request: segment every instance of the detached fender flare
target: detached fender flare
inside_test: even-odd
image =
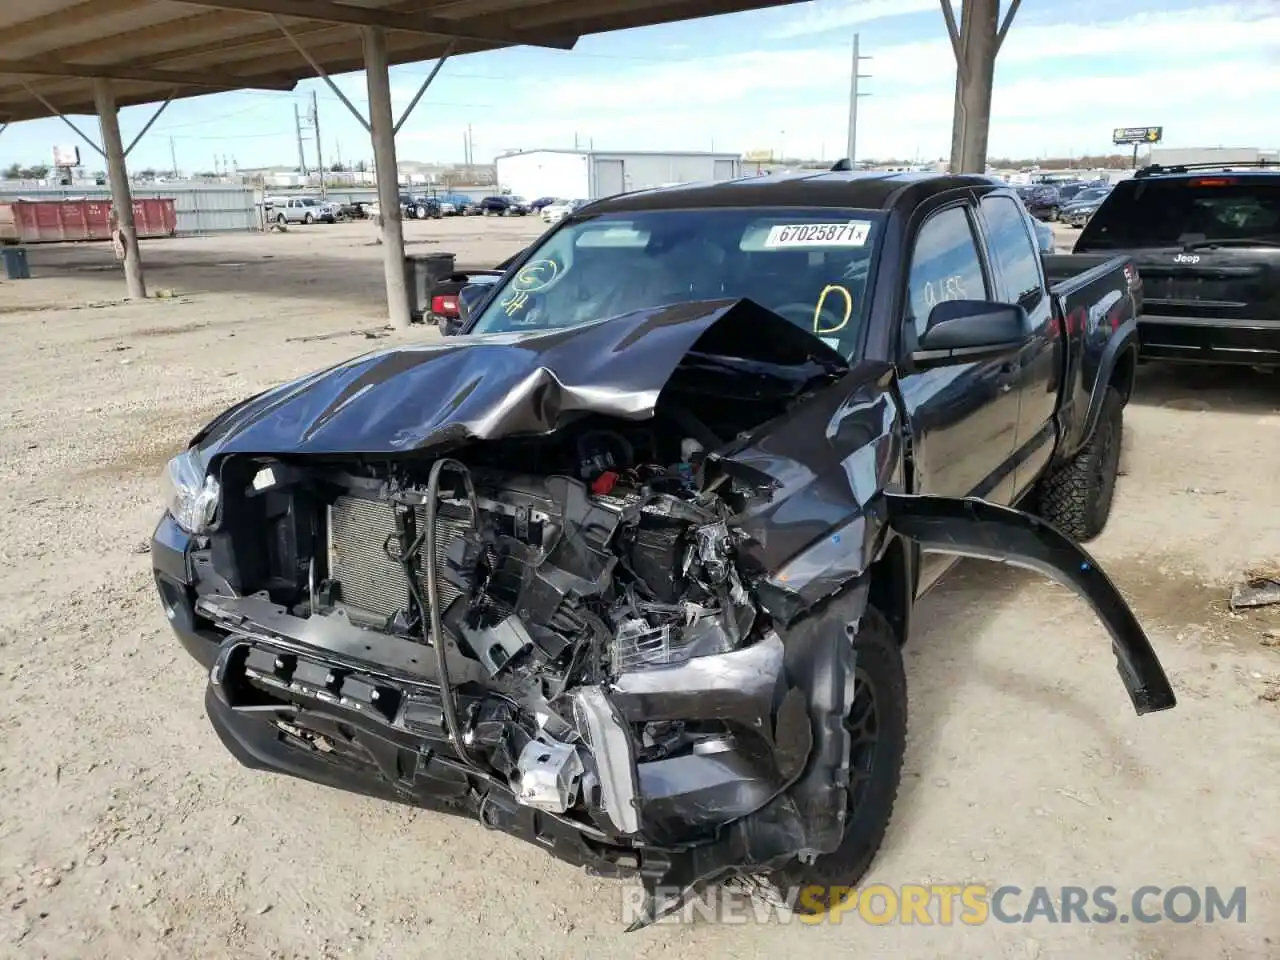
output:
[[[996,561],[1034,570],[1074,590],[1090,604],[1110,634],[1118,672],[1138,716],[1175,707],[1176,696],[1155,651],[1131,608],[1098,563],[1084,550],[1051,525],[1027,513],[975,499],[960,499],[885,493],[889,526],[924,550]]]

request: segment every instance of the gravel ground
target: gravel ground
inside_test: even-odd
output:
[[[1235,617],[1223,601],[1241,570],[1280,558],[1280,383],[1259,374],[1145,367],[1127,421],[1125,457],[1112,522],[1094,549],[1148,627],[1181,696],[1175,712],[1134,718],[1098,622],[1070,593],[1025,572],[977,563],[962,564],[924,603],[907,656],[913,721],[903,789],[875,882],[1115,886],[1122,898],[1142,884],[1248,887],[1247,923],[896,925],[873,928],[858,918],[806,928],[702,922],[622,934],[623,884],[589,878],[525,845],[462,820],[446,819],[240,768],[219,744],[202,713],[203,676],[172,639],[153,594],[145,544],[158,513],[158,469],[207,418],[243,395],[341,358],[413,336],[382,331],[380,254],[365,223],[273,234],[144,244],[150,290],[172,296],[122,304],[122,283],[105,246],[32,249],[33,281],[0,284],[0,648],[0,956],[68,958],[418,956],[427,940],[441,956],[555,957],[772,956],[802,948],[807,956],[1154,958],[1268,957],[1279,954],[1280,649],[1267,647],[1265,630],[1280,631],[1280,607]],[[540,232],[536,220],[409,223],[411,250],[453,249],[464,265],[490,266]]]

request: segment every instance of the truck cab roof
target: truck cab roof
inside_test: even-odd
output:
[[[895,172],[816,171],[791,174],[747,177],[729,181],[686,184],[625,193],[597,201],[590,206],[593,213],[725,207],[838,207],[876,210],[911,209],[937,194],[964,187],[1007,187],[1003,182],[985,176]]]

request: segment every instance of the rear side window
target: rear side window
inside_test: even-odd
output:
[[[1130,180],[1119,183],[1087,225],[1075,249],[1094,247],[1132,248],[1178,246],[1188,242],[1255,239],[1280,241],[1280,177],[1236,177],[1226,175],[1167,180]]]
[[[932,307],[943,300],[982,300],[988,297],[977,244],[967,213],[962,207],[953,207],[934,214],[920,229],[912,255],[908,286],[909,318],[913,321],[916,334],[923,335]]]
[[[1003,289],[1002,298],[1030,309],[1037,304],[1044,294],[1039,264],[1039,255],[1022,212],[1010,197],[990,196],[981,200],[982,210],[988,229],[988,246],[991,256],[998,268]]]

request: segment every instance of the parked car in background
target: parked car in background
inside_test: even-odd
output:
[[[469,208],[474,208],[476,201],[468,195],[460,193],[444,193],[438,195],[437,199],[440,204],[442,216],[455,216],[466,215]]]
[[[1028,211],[1032,216],[1042,220],[1053,221],[1057,218],[1062,202],[1059,190],[1056,186],[1040,184],[1030,187],[1020,194]]]
[[[316,222],[335,223],[339,215],[339,205],[312,197],[266,197],[265,202],[269,207],[268,216],[278,224],[293,223],[312,224]]]
[[[1057,247],[1052,227],[1048,224],[1032,217],[1032,223],[1035,231],[1038,249],[1043,254],[1054,254]]]
[[[1059,221],[1069,226],[1082,228],[1096,211],[1101,203],[1111,191],[1110,187],[1091,187],[1076,194],[1075,198],[1060,209],[1058,217]]]
[[[548,223],[557,223],[565,217],[587,203],[586,199],[575,199],[573,200],[557,200],[541,208],[541,219]]]
[[[1091,185],[1085,181],[1077,181],[1053,185],[1058,189],[1060,203],[1064,206],[1069,203],[1074,201],[1076,197]]]
[[[1085,226],[1074,247],[1075,253],[1101,259],[1122,255],[1134,258],[1143,280],[1146,306],[1138,322],[1140,357],[1155,359],[1213,363],[1234,363],[1280,369],[1280,171],[1275,163],[1245,164],[1192,164],[1170,167],[1148,166],[1114,187]]]
[[[480,212],[486,216],[498,215],[505,216],[525,216],[529,211],[528,203],[520,198],[504,195],[494,195],[482,199],[479,204]]]
[[[560,201],[560,199],[552,196],[543,196],[532,201],[529,205],[530,211],[539,213],[549,205]]]
[[[346,220],[367,219],[369,216],[370,201],[355,200],[354,201],[342,202],[338,203],[338,220]]]

